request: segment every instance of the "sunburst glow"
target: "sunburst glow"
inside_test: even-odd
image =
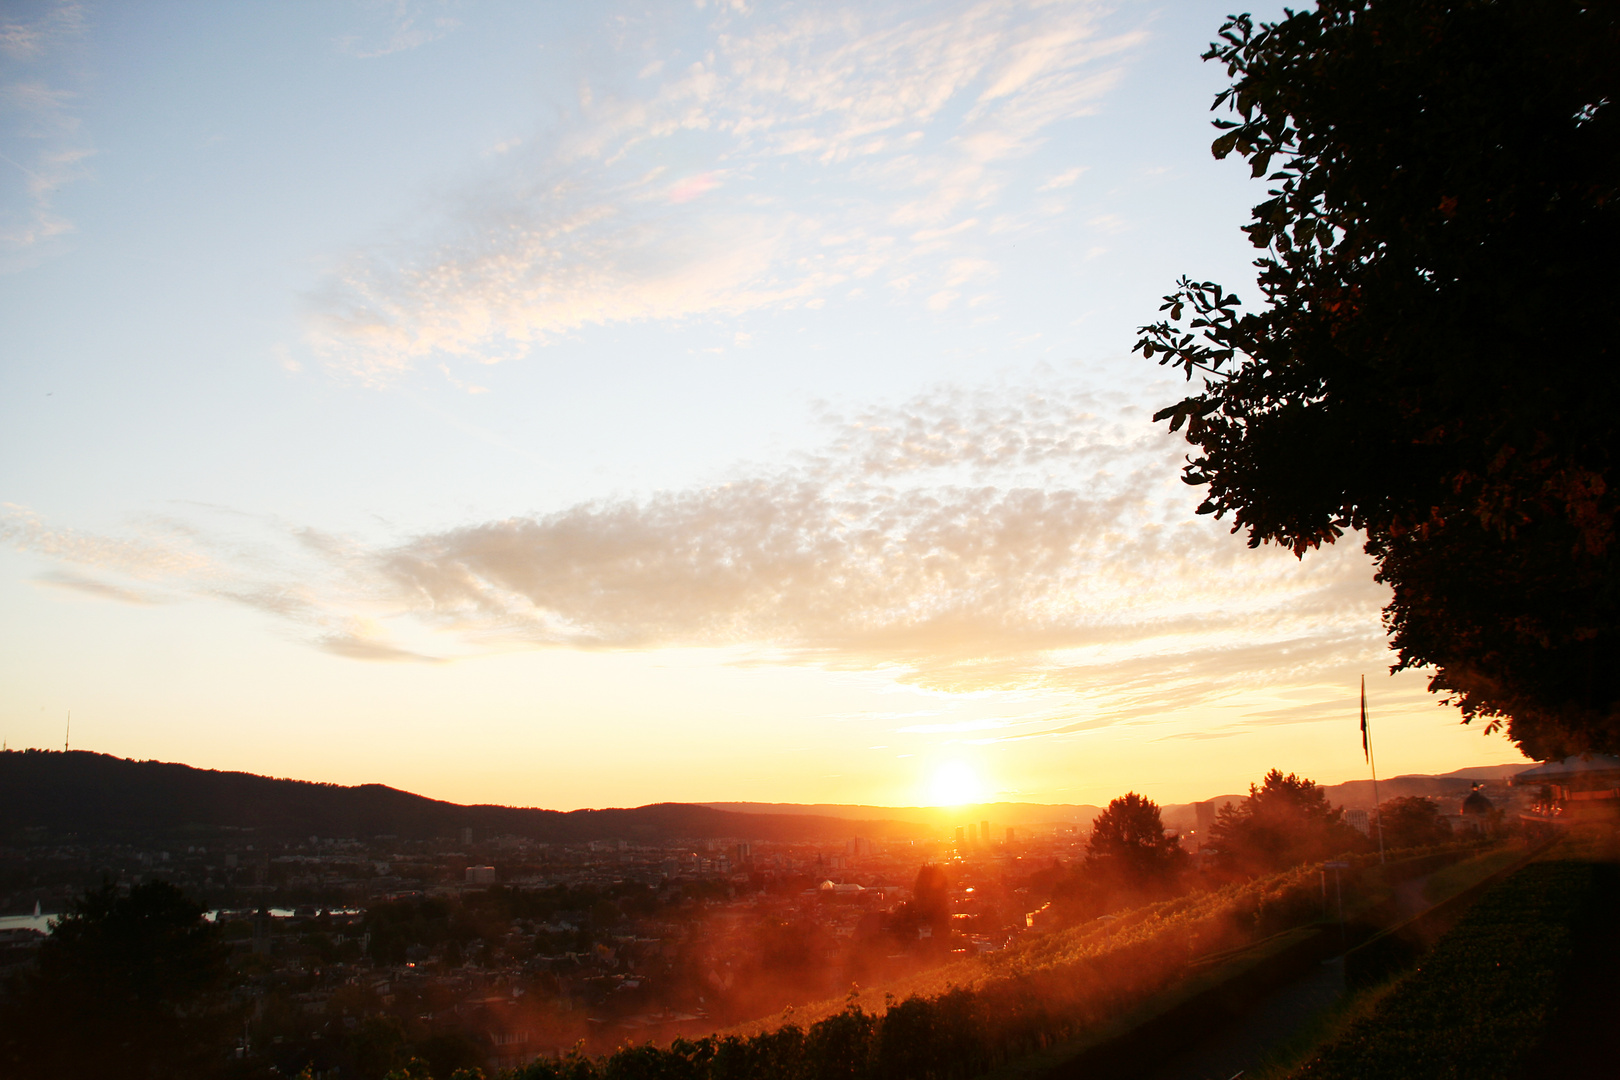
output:
[[[942,765],[935,773],[930,781],[929,792],[930,804],[940,806],[959,806],[983,800],[985,791],[983,781],[972,767],[962,761],[951,761]]]

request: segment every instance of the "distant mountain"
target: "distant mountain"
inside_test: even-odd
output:
[[[1007,827],[1047,826],[1073,824],[1087,827],[1101,811],[1102,807],[1086,804],[1041,804],[1000,802],[953,807],[889,807],[843,804],[798,804],[742,802],[711,802],[700,805],[729,812],[780,815],[810,815],[861,820],[885,819],[926,825],[938,832],[947,834],[952,828],[989,820],[993,831]]]
[[[1458,803],[1446,811],[1455,813],[1475,782],[1501,781],[1535,766],[1536,762],[1526,761],[1518,764],[1467,768],[1440,775],[1407,774],[1379,780],[1377,786],[1378,798],[1384,802],[1396,797],[1415,796],[1432,798],[1443,804]],[[1372,780],[1354,780],[1325,788],[1329,802],[1349,808],[1372,808],[1374,804]]]
[[[1406,774],[1379,779],[1377,787],[1378,800],[1386,802],[1394,798],[1414,796],[1435,799],[1448,812],[1455,812],[1475,782],[1501,781],[1535,766],[1535,762],[1527,761],[1515,764],[1469,767],[1442,774]],[[1372,809],[1375,803],[1371,778],[1323,786],[1328,803],[1348,809]],[[1168,805],[1163,808],[1163,819],[1168,827],[1191,828],[1195,818],[1194,803]],[[1212,800],[1217,804],[1242,801],[1247,792],[1217,796]]]
[[[110,840],[151,836],[194,837],[246,832],[259,839],[287,839],[304,837],[363,838],[391,835],[410,840],[458,836],[461,828],[472,827],[480,838],[508,834],[554,843],[618,839],[643,842],[729,838],[766,841],[842,840],[857,833],[877,839],[909,839],[932,835],[933,829],[900,819],[851,821],[843,816],[734,813],[700,805],[668,803],[629,808],[561,811],[488,805],[462,805],[428,798],[378,784],[351,787],[194,768],[183,764],[123,759],[93,752],[0,751],[0,840],[16,840],[27,830],[44,828],[44,837]]]
[[[1091,804],[1061,804],[999,803],[953,808],[923,807],[887,807],[841,804],[795,804],[736,802],[714,802],[701,805],[720,810],[778,815],[816,815],[830,818],[895,820],[929,826],[938,834],[947,835],[953,827],[990,820],[992,838],[1006,827],[1046,828],[1072,824],[1087,830],[1102,808]],[[1428,796],[1444,803],[1466,797],[1474,781],[1498,781],[1535,766],[1529,761],[1514,764],[1470,767],[1439,775],[1410,774],[1380,779],[1377,792],[1382,801],[1404,796]],[[1329,803],[1350,809],[1373,807],[1371,779],[1323,786]],[[1162,819],[1168,828],[1190,829],[1195,825],[1195,803],[1163,804]],[[1247,792],[1213,796],[1216,804],[1242,801]]]
[[[1484,781],[1505,779],[1537,766],[1538,762],[1526,760],[1518,763],[1464,768],[1429,778],[1446,780],[1453,779],[1472,781]],[[1397,780],[1406,778],[1398,775]]]

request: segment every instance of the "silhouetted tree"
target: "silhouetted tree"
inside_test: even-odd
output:
[[[1119,908],[1162,897],[1175,890],[1188,859],[1177,838],[1165,833],[1158,804],[1132,791],[1111,801],[1093,822],[1084,861],[1072,866],[1052,888],[1053,905],[1065,922],[1088,919]]]
[[[1330,806],[1323,791],[1312,781],[1274,769],[1268,772],[1261,786],[1251,784],[1248,797],[1239,803],[1221,806],[1210,835],[1210,845],[1216,850],[1218,864],[1227,869],[1243,873],[1273,872],[1305,862],[1323,859],[1357,848],[1363,840],[1360,834],[1342,821],[1342,809]]]
[[[919,869],[913,888],[912,907],[925,923],[949,918],[949,885],[947,876],[943,868],[934,864],[926,864]]]
[[[360,1019],[355,1028],[344,1036],[345,1072],[351,1071],[362,1080],[381,1080],[391,1073],[403,1070],[409,1078],[431,1078],[431,1068],[429,1064],[411,1054],[408,1035],[399,1018],[383,1013],[375,1013]]]
[[[207,1076],[224,1067],[230,1024],[220,994],[226,979],[225,952],[200,909],[169,882],[156,881],[134,886],[125,897],[112,882],[82,896],[55,925],[39,951],[37,970],[22,977],[4,1022],[4,1076],[20,1078],[75,1077],[183,1078]]]
[[[893,930],[903,939],[914,939],[921,927],[928,927],[934,940],[943,943],[949,936],[951,916],[948,879],[944,869],[936,864],[924,864],[919,870],[914,883],[911,900],[899,908],[892,924]]]
[[[1433,667],[1430,687],[1493,730],[1499,723],[1530,756],[1546,758],[1586,749],[1620,751],[1620,682],[1612,678],[1620,603],[1616,526],[1620,368],[1610,319],[1620,274],[1620,134],[1620,5],[1581,0],[1319,0],[1315,7],[1257,27],[1248,14],[1229,19],[1208,52],[1235,80],[1215,101],[1230,111],[1212,148],[1219,159],[1235,152],[1275,185],[1244,228],[1256,248],[1263,309],[1246,311],[1219,283],[1183,280],[1162,306],[1169,318],[1144,328],[1138,350],[1203,378],[1203,390],[1156,414],[1197,448],[1183,479],[1207,490],[1200,512],[1232,516],[1234,531],[1303,553],[1359,529],[1392,596],[1384,620],[1401,668]]]
[[[1380,805],[1378,819],[1381,824],[1386,845],[1392,848],[1426,846],[1451,840],[1453,831],[1451,825],[1441,813],[1439,806],[1429,799],[1415,796],[1404,796],[1385,801]]]
[[[1159,891],[1171,884],[1186,865],[1187,857],[1177,838],[1168,834],[1163,827],[1160,806],[1133,791],[1111,801],[1107,808],[1094,820],[1087,844],[1086,871],[1116,880],[1126,887]]]

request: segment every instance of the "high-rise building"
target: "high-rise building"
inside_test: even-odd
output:
[[[255,954],[268,955],[272,952],[272,917],[269,911],[261,908],[252,918],[252,950]]]
[[[1209,842],[1209,836],[1217,818],[1217,810],[1214,799],[1194,803],[1195,820],[1194,833],[1194,847],[1199,850]]]
[[[962,848],[966,846],[966,841],[965,837],[966,829],[962,826],[958,826],[955,831],[956,843],[957,848]]]

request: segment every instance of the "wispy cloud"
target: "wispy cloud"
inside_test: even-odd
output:
[[[0,16],[0,52],[16,62],[42,58],[56,43],[80,34],[85,26],[83,5],[71,0],[58,0],[58,2],[30,5],[12,5],[4,16]]]
[[[113,536],[52,525],[26,507],[0,503],[0,540],[45,559],[51,566],[35,578],[42,584],[96,598],[134,604],[154,604],[186,596],[245,606],[272,618],[299,640],[344,657],[369,660],[434,659],[389,641],[388,630],[375,619],[377,605],[367,599],[367,585],[346,570],[345,561],[363,558],[352,545],[308,529],[278,527],[276,523],[218,508],[191,505],[192,519],[154,517],[130,523]],[[258,526],[253,540],[243,539],[244,526]],[[198,523],[198,517],[214,520],[212,529]]]
[[[56,569],[40,575],[37,580],[46,585],[80,592],[95,598],[140,605],[150,605],[160,601],[148,593],[102,581],[66,570]]]
[[[1174,465],[1183,448],[1114,399],[1055,385],[1047,388],[942,389],[896,406],[822,415],[831,435],[823,449],[768,469],[742,470],[728,483],[576,504],[548,513],[481,522],[376,543],[271,523],[258,547],[160,521],[144,534],[103,539],[52,528],[14,507],[3,534],[52,562],[254,607],[321,649],[360,659],[421,659],[516,647],[609,650],[712,647],[758,662],[883,671],[903,682],[950,692],[1019,689],[1063,692],[1094,703],[1083,713],[983,721],[953,731],[981,742],[1049,737],[1215,699],[1249,686],[1313,686],[1382,654],[1378,590],[1360,553],[1345,544],[1300,563],[1283,551],[1251,550],[1217,523],[1192,516]]]
[[[1037,188],[1037,192],[1045,192],[1062,189],[1073,185],[1085,171],[1085,167],[1074,167],[1052,177]]]
[[[0,183],[0,268],[9,270],[32,264],[74,229],[72,222],[57,209],[58,195],[65,186],[86,174],[84,162],[94,154],[78,118],[81,73],[71,61],[87,24],[81,6],[72,2],[35,5],[26,15],[21,7],[0,21],[0,51],[7,59],[5,81],[0,84],[0,173],[8,177]]]
[[[345,658],[376,662],[440,662],[440,658],[430,656],[395,646],[379,640],[363,631],[341,631],[320,636],[316,641],[317,646],[323,650]]]
[[[341,50],[361,59],[372,59],[415,49],[444,37],[459,27],[460,21],[449,13],[458,5],[446,0],[363,0],[355,6],[364,26],[342,37],[338,43]]]
[[[210,559],[196,549],[186,529],[141,530],[138,534],[110,537],[50,526],[36,513],[16,504],[0,503],[0,536],[20,549],[29,550],[60,563],[97,568],[140,581],[193,580],[215,575],[216,569]]]
[[[1031,2],[762,10],[694,9],[688,31],[704,43],[695,60],[647,63],[647,51],[677,53],[656,41],[622,49],[627,90],[584,86],[572,118],[486,166],[443,217],[402,224],[397,237],[353,250],[312,300],[310,346],[336,371],[379,382],[434,357],[491,361],[509,358],[588,326],[647,319],[678,319],[814,303],[861,279],[916,281],[927,298],[994,270],[979,250],[977,220],[993,208],[1005,223],[1034,209],[1008,204],[1009,164],[1039,147],[1058,123],[1088,113],[1113,84],[1138,33],[1113,29],[1096,2]]]

